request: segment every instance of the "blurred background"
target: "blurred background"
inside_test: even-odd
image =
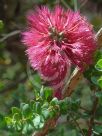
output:
[[[21,136],[21,134],[8,130],[8,129],[5,124],[4,119],[3,117],[9,114],[12,106],[19,106],[21,102],[25,102],[33,98],[33,86],[30,80],[29,75],[30,74],[28,68],[27,62],[27,58],[25,54],[25,48],[23,44],[22,46],[21,39],[21,31],[23,31],[26,27],[26,19],[25,17],[28,10],[33,9],[37,6],[47,5],[51,8],[53,8],[56,4],[60,4],[61,5],[66,9],[70,8],[74,10],[80,10],[81,14],[85,15],[93,25],[94,26],[94,30],[97,32],[100,27],[102,27],[102,0],[77,0],[79,1],[73,0],[0,0],[0,136]],[[90,92],[90,88],[84,85],[87,83],[84,81],[78,86],[77,90],[79,90],[76,95],[81,97],[81,105],[87,108],[91,105],[90,96],[89,97]],[[67,124],[61,123],[63,124],[59,125],[57,129],[50,134],[48,135],[61,136],[79,136],[76,131],[71,124]],[[36,76],[33,76],[32,82],[41,80]],[[83,122],[81,119],[81,121],[83,125],[84,126]]]

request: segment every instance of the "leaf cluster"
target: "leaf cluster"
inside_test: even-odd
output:
[[[20,108],[14,107],[12,108],[12,112],[10,116],[5,117],[6,122],[9,128],[16,131],[21,132],[23,133],[21,134],[29,134],[33,132],[31,131],[38,131],[43,128],[47,120],[52,118],[55,117],[60,114],[61,115],[66,115],[70,110],[77,111],[80,105],[80,100],[74,100],[70,98],[66,98],[62,100],[58,100],[55,96],[53,99],[53,93],[52,95],[53,90],[51,88],[47,87],[43,87],[39,90],[41,91],[35,91],[35,99],[30,101],[27,103],[21,103]]]

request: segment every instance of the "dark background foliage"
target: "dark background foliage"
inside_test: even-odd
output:
[[[26,103],[30,100],[34,98],[34,88],[36,82],[39,87],[40,87],[41,83],[44,84],[39,78],[34,71],[33,72],[27,63],[27,58],[24,51],[25,51],[25,47],[22,45],[21,40],[21,31],[23,31],[26,27],[26,21],[25,16],[28,10],[33,9],[37,6],[47,5],[49,8],[53,8],[56,4],[61,4],[65,9],[69,8],[74,9],[79,8],[77,9],[81,11],[81,14],[86,15],[91,23],[93,24],[95,32],[96,30],[96,33],[101,26],[102,28],[102,0],[77,0],[79,1],[73,0],[0,0],[0,136],[4,135],[5,136],[18,136],[25,135],[20,133],[13,130],[9,130],[4,119],[4,116],[6,116],[11,113],[11,107],[19,107],[20,103],[22,102]],[[87,124],[89,117],[91,113],[91,109],[93,104],[93,94],[91,90],[96,88],[89,82],[85,80],[87,79],[83,79],[83,80],[78,86],[76,90],[72,96],[73,101],[76,100],[80,100],[80,109],[76,105],[77,102],[73,105],[71,110],[67,115],[63,115],[61,119],[59,120],[59,124],[55,130],[51,130],[49,134],[49,136],[55,135],[55,136],[59,135],[60,136],[81,136],[81,134],[80,130],[81,128],[86,135],[87,135],[88,126]],[[97,135],[102,136],[102,123],[101,125],[102,117],[102,95],[100,92],[96,94],[100,101],[99,105],[97,109],[96,118],[98,120],[96,124],[93,129],[93,134],[97,136]],[[90,75],[90,71],[92,72],[92,68],[91,70],[85,73],[85,75],[88,79],[93,81],[95,84],[97,75],[91,77]],[[93,70],[93,73],[98,73],[97,71]],[[64,120],[67,118],[67,121]]]

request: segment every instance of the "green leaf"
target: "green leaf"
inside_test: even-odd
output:
[[[95,53],[95,62],[98,63],[96,62],[100,59],[102,59],[102,51],[101,50],[97,50]]]
[[[34,127],[37,129],[41,129],[44,125],[45,121],[43,117],[44,116],[36,115],[34,119],[33,120]]]
[[[50,110],[50,116],[49,114],[50,118],[51,118],[55,117],[58,112],[58,110],[56,111],[55,109],[51,109],[53,110]]]
[[[22,106],[22,109],[25,113],[29,108],[29,104],[25,104]]]
[[[101,76],[98,81],[98,83],[101,89],[102,87],[102,76]]]
[[[28,124],[28,130],[30,133],[33,129],[34,131],[34,128],[32,124]]]
[[[77,111],[79,109],[81,101],[79,100],[81,99],[75,99],[77,100],[72,100],[71,107],[71,108],[73,111]]]
[[[35,112],[40,114],[41,110],[41,103],[40,102],[36,102],[33,104],[33,108],[34,112]]]
[[[20,113],[20,109],[16,107],[12,107],[12,114],[19,113]]]
[[[44,87],[42,86],[40,90],[40,95],[43,100],[44,98]]]
[[[34,90],[34,94],[37,101],[38,100],[40,99],[40,95],[38,91],[39,90]]]
[[[102,126],[98,125],[95,125],[94,130],[95,132],[100,133],[102,134]]]
[[[18,121],[21,119],[21,115],[19,113],[15,113],[13,116],[14,122],[15,120]]]
[[[33,82],[32,80],[33,84],[37,90],[38,91],[41,87],[41,79],[39,75],[38,74],[34,74],[33,77],[34,81]]]
[[[99,77],[93,76],[91,78],[92,83],[96,85],[98,85],[98,80],[97,82],[98,78]]]
[[[33,106],[35,102],[36,101],[32,100],[30,102],[30,108],[33,109]]]
[[[44,89],[45,99],[47,100],[52,97],[53,92],[52,88],[48,87],[45,87]]]
[[[11,125],[12,123],[12,118],[8,117],[5,117],[5,122],[6,120],[7,125]]]
[[[49,103],[47,102],[46,102],[42,105],[42,109],[47,109],[49,107]]]
[[[21,131],[23,126],[22,126],[21,122],[16,122],[15,127],[15,128],[17,131]]]
[[[5,119],[3,115],[0,114],[0,129],[5,127],[6,125]]]
[[[43,109],[42,112],[42,114],[46,120],[49,116],[50,114],[50,111],[47,109]]]
[[[25,123],[22,130],[22,134],[27,134],[28,126],[28,125],[29,124]]]
[[[43,128],[44,124],[44,122],[40,122],[39,127],[39,129]]]
[[[80,114],[80,118],[84,118],[82,119],[88,120],[90,116],[88,113],[84,112]],[[70,117],[70,114],[69,115]]]
[[[59,104],[59,102],[57,98],[56,97],[52,99],[50,103],[50,105],[54,106]]]
[[[41,79],[39,75],[37,74],[34,75],[34,79],[37,83],[41,84]]]
[[[96,97],[98,97],[99,100],[99,104],[102,105],[102,92],[100,91],[95,93]]]
[[[35,128],[39,128],[40,120],[40,115],[36,115],[38,116],[35,116],[34,120],[33,118],[33,123]]]
[[[102,59],[101,59],[96,63],[95,67],[98,71],[102,71]]]
[[[66,114],[68,110],[68,106],[69,107],[66,99],[62,100],[60,100],[59,104],[60,108],[60,112],[63,114]]]
[[[21,104],[22,114],[26,117],[30,117],[31,113],[30,105],[28,104],[23,103]]]
[[[95,93],[96,97],[98,97],[98,98],[102,97],[102,92],[100,91]]]
[[[43,128],[45,121],[43,116],[40,116],[40,120],[39,129]]]
[[[42,86],[40,90],[40,96],[41,96],[43,100],[47,100],[51,98],[52,98],[52,94],[53,92],[52,88],[48,87],[44,87]]]

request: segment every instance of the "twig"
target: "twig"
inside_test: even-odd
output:
[[[76,86],[82,78],[83,76],[82,72],[80,72],[80,71],[77,67],[72,74],[68,82],[67,89],[65,89],[65,91],[63,95],[63,98],[70,96],[73,92]]]
[[[77,0],[73,0],[74,6],[74,11],[77,11],[78,9],[78,5]]]
[[[58,4],[56,5],[60,5],[61,0],[57,0],[55,1],[55,5]]]
[[[97,109],[98,102],[98,98],[96,97],[93,104],[92,112],[92,116],[90,120],[89,125],[88,136],[92,136],[92,130],[94,123],[95,114]]]
[[[75,69],[74,74],[73,73],[70,79],[68,84],[68,88],[66,90],[63,95],[63,98],[70,96],[73,92],[75,88],[78,84],[82,78],[83,76],[83,74],[77,69]],[[58,115],[56,118],[48,120],[47,123],[48,124],[45,124],[44,128],[39,132],[35,134],[31,135],[34,136],[45,136],[48,132],[51,127],[52,129],[51,124],[53,121],[53,129],[56,125],[56,123],[59,117]],[[96,35],[96,39],[99,47],[99,50],[102,46],[102,28],[101,28]]]
[[[42,131],[39,132],[35,134],[34,132],[32,136],[45,136],[48,132],[50,127],[50,129],[51,129],[55,128],[57,120],[58,120],[59,116],[59,114],[57,117],[53,119],[49,119],[46,123]]]
[[[70,7],[66,2],[65,0],[61,0],[61,2],[64,6],[65,7],[68,9],[70,9]]]
[[[81,5],[80,6],[80,10],[84,5],[85,7],[85,4],[89,1],[87,0],[83,0]]]
[[[0,39],[0,43],[4,42],[4,41],[13,36],[20,34],[21,31],[20,30],[16,30],[7,34],[2,38]]]
[[[80,109],[86,112],[90,112],[90,110],[89,110],[84,107],[80,106]]]
[[[94,119],[94,124],[101,125],[102,125],[102,122],[95,120]]]
[[[95,38],[96,38],[97,43],[98,47],[99,50],[102,46],[102,27],[97,33]]]
[[[72,115],[71,113],[70,116],[75,124],[78,128],[80,131],[82,135],[82,136],[86,136],[85,135],[83,131],[80,127],[78,122],[76,121]]]

